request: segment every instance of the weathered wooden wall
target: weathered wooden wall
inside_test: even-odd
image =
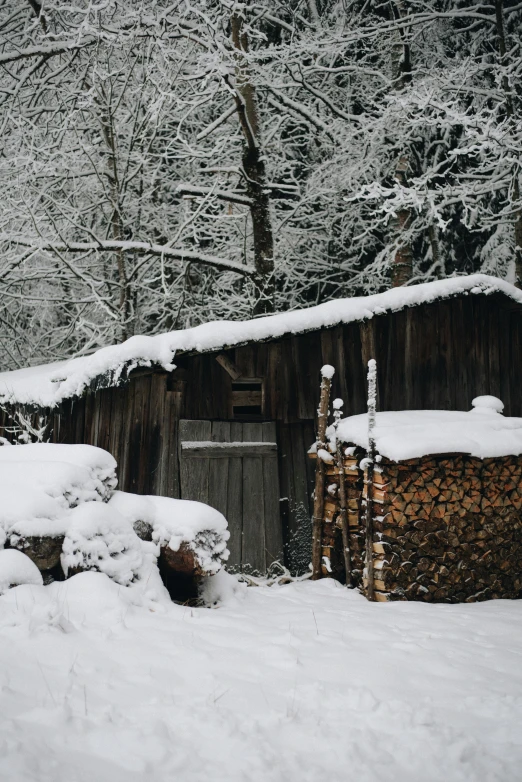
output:
[[[287,541],[310,510],[312,468],[305,452],[314,439],[314,421],[319,389],[319,370],[325,362],[336,367],[332,394],[344,398],[346,416],[366,411],[366,363],[371,356],[377,358],[379,409],[470,409],[472,397],[485,393],[498,396],[505,402],[505,414],[522,416],[522,309],[504,295],[470,295],[377,316],[367,321],[230,349],[224,353],[241,369],[243,376],[264,379],[265,419],[277,422],[282,517]],[[176,357],[178,368],[171,374],[138,369],[125,387],[87,393],[82,399],[67,401],[54,417],[54,441],[88,443],[108,449],[118,461],[120,488],[140,494],[155,493],[179,498],[178,420],[231,420],[231,378],[212,354]]]

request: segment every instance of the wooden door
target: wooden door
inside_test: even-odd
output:
[[[283,561],[283,546],[280,507],[276,430],[275,422],[254,423],[180,420],[180,481],[182,498],[205,502],[220,511],[228,520],[230,535],[229,543],[230,555],[227,567],[232,570],[263,574],[274,561]]]

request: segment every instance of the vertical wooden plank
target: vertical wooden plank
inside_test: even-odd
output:
[[[280,386],[281,412],[281,417],[284,422],[288,422],[297,420],[298,399],[297,380],[298,365],[296,363],[293,350],[293,344],[291,338],[285,338],[281,344],[281,360],[278,375],[278,382]]]
[[[439,311],[437,305],[430,305],[425,314],[425,324],[426,328],[424,349],[425,355],[425,376],[423,382],[423,392],[425,396],[425,400],[422,406],[428,409],[437,409],[440,407],[439,402],[439,389],[438,384],[435,380],[437,377],[437,362],[438,364],[437,350],[439,330]],[[465,378],[465,367],[462,365],[462,377]]]
[[[333,365],[336,371],[334,378],[334,383],[332,386],[333,397],[339,394],[339,389],[337,388],[338,378],[338,371],[335,339],[333,329],[326,329],[320,332],[321,348],[321,365],[328,364]]]
[[[486,395],[490,393],[489,388],[489,367],[487,363],[487,352],[485,353],[484,346],[481,342],[481,331],[488,329],[484,322],[485,313],[482,298],[482,296],[473,295],[468,297],[472,307],[472,316],[470,327],[473,328],[474,337],[472,345],[472,357],[474,370],[473,374],[475,382],[472,394],[473,398],[480,395]]]
[[[94,404],[93,406],[94,394],[88,390],[84,398],[85,400],[84,434],[83,443],[94,445],[92,428],[93,412]]]
[[[256,346],[254,342],[253,343],[235,348],[234,355],[234,361],[239,368],[241,369],[243,377],[256,377]]]
[[[227,460],[228,466],[227,499],[227,517],[230,536],[228,546],[230,553],[227,568],[233,572],[241,569],[242,563],[243,533],[243,491],[242,458],[231,458]],[[230,436],[231,442],[241,442],[243,438],[243,424],[233,421],[230,425]]]
[[[140,446],[142,417],[141,413],[142,403],[141,387],[137,381],[139,379],[135,378],[130,381],[130,386],[132,393],[132,407],[130,411],[129,423],[127,431],[128,443],[128,452],[126,468],[126,490],[134,493],[138,493],[139,474],[139,454]]]
[[[99,393],[92,393],[92,421],[91,436],[92,438],[91,443],[96,446],[98,446],[99,438],[100,406],[100,397]]]
[[[511,404],[510,415],[515,416],[522,416],[522,396],[520,392],[522,385],[522,318],[520,312],[513,312],[511,322],[512,326],[511,333],[511,354],[510,358],[512,383],[511,388]]]
[[[452,330],[455,336],[454,345],[453,371],[454,375],[454,382],[456,390],[456,408],[462,410],[468,410],[471,406],[472,393],[468,387],[469,371],[470,334],[468,332],[465,316],[465,305],[467,302],[461,298],[456,298],[452,303]],[[435,386],[434,378],[436,378],[435,369],[432,365],[431,369],[432,381]]]
[[[340,348],[344,352],[346,364],[346,375],[348,379],[344,396],[345,410],[351,415],[366,412],[366,376],[363,362],[360,327],[358,322],[342,326],[342,344]],[[318,405],[319,393],[319,387],[316,386],[316,402]]]
[[[171,390],[166,391],[166,401],[165,424],[166,429],[164,437],[166,450],[166,466],[164,476],[164,488],[162,492],[166,496],[176,498],[181,498],[179,454],[179,425],[183,403],[185,383],[179,383]]]
[[[282,355],[281,342],[274,342],[267,345],[268,351],[268,358],[267,375],[265,383],[265,414],[269,417],[274,419],[283,418],[282,414],[281,385],[279,378],[281,366]]]
[[[229,458],[215,458],[209,460],[209,479],[208,504],[210,505],[227,517],[227,506],[228,484],[229,462]],[[218,442],[230,442],[230,422],[213,421],[211,425],[211,440]]]
[[[131,491],[138,494],[147,493],[150,477],[150,444],[149,440],[150,396],[151,375],[135,377],[132,382],[135,386],[134,395],[134,403],[130,447],[130,479]]]
[[[263,469],[262,458],[258,456],[252,457],[246,455],[243,459],[243,529],[242,566],[245,571],[262,574],[266,572],[265,533],[264,522]],[[243,428],[243,441],[262,441],[262,423],[244,423]]]
[[[348,399],[348,384],[353,381],[349,375],[343,343],[343,328],[340,326],[334,329],[332,334],[334,353],[333,364],[336,369],[338,395],[343,399],[344,405],[345,415],[351,415],[351,410],[347,407]]]
[[[113,393],[114,389],[101,389],[96,395],[99,413],[98,420],[98,431],[97,446],[105,450],[109,450],[110,446],[110,439]]]
[[[495,298],[490,299],[486,297],[484,302],[487,307],[489,328],[484,338],[487,339],[487,346],[490,382],[489,386],[490,390],[489,393],[497,397],[501,396],[500,365],[500,349],[501,333],[499,323],[499,307],[498,302]]]
[[[320,370],[323,365],[321,351],[321,332],[313,332],[308,334],[291,337],[293,363],[296,375],[295,380],[297,392],[297,417],[302,420],[313,419],[317,403],[316,398],[317,394],[316,390],[320,382]]]
[[[283,536],[287,564],[293,573],[301,573],[307,570],[311,557],[311,494],[313,489],[314,475],[313,463],[308,464],[306,451],[315,440],[314,427],[312,420],[293,424],[283,424],[279,426],[279,460],[282,502]]]
[[[381,383],[379,382],[382,372],[380,369],[380,358],[377,350],[376,327],[375,318],[360,323],[361,352],[364,378],[366,379],[367,369],[369,360],[373,358],[377,361],[377,369],[378,373],[377,384],[377,409],[380,409],[380,391]],[[366,380],[364,386],[366,389]]]
[[[293,568],[291,544],[292,535],[295,530],[294,518],[291,512],[291,502],[293,495],[293,473],[292,454],[288,424],[277,422],[277,428],[279,448],[278,452],[280,491],[280,499],[283,539],[285,555],[285,563],[289,568]]]
[[[216,360],[216,354],[212,354],[211,359],[211,403],[210,418],[221,418],[225,419],[229,417],[229,413],[231,409],[231,394],[232,380],[230,376],[226,371]]]
[[[164,475],[168,465],[168,438],[166,428],[167,382],[167,375],[163,373],[154,373],[151,377],[150,428],[150,479],[147,491],[153,494],[161,495],[165,481]]]
[[[508,342],[506,353],[507,366],[505,368],[510,390],[509,395],[510,399],[505,414],[512,416],[518,416],[522,415],[522,411],[519,376],[518,369],[522,363],[521,358],[521,329],[520,325],[522,321],[518,312],[511,312],[508,316],[509,330],[505,338]]]
[[[262,459],[263,465],[264,522],[265,528],[265,545],[266,567],[269,568],[272,563],[277,561],[283,564],[283,544],[282,525],[280,507],[280,498],[278,468],[278,462],[276,457],[265,457]],[[267,422],[262,424],[262,442],[277,442],[276,427],[275,422]]]
[[[307,458],[307,451],[312,442],[305,442],[304,437],[304,424],[293,425],[291,430],[294,479],[294,509],[297,532],[300,538],[307,538],[309,533],[311,541],[311,522],[312,510],[311,495],[308,480],[306,460]]]
[[[403,370],[402,363],[404,360],[404,350],[399,349],[397,345],[398,329],[398,318],[405,313],[396,313],[394,317],[389,320],[387,332],[387,342],[385,354],[385,360],[384,375],[382,391],[380,402],[380,409],[385,410],[396,409],[391,406],[395,397],[395,385],[399,377],[403,377]]]
[[[71,415],[74,415],[74,418],[71,429],[72,431],[73,443],[84,443],[85,409],[85,397],[81,397],[75,401]]]
[[[126,387],[122,387],[113,389],[113,395],[111,425],[109,448],[110,451],[118,463],[118,476],[119,484],[121,484],[121,471],[123,455],[123,451],[125,446],[124,417],[126,394]]]
[[[504,410],[504,414],[510,415],[511,406],[510,381],[508,366],[509,344],[512,340],[512,336],[509,332],[509,314],[501,303],[498,312],[498,320],[499,342],[498,346],[499,356],[499,369],[500,397],[505,406]]]
[[[182,498],[208,503],[209,493],[209,459],[197,458],[192,459],[185,456],[181,447],[180,464],[181,494]],[[183,441],[209,441],[211,437],[211,421],[196,421],[180,420],[179,427],[180,446]]]
[[[403,407],[406,409],[411,409],[415,407],[414,400],[414,373],[416,362],[415,343],[414,338],[415,312],[415,308],[408,308],[405,313],[405,349],[404,353],[405,359],[404,374],[402,379],[403,385]]]
[[[119,476],[119,488],[124,491],[130,491],[130,474],[131,452],[131,434],[134,410],[134,395],[135,387],[133,382],[128,382],[124,389],[124,393],[122,417],[122,434],[120,443]]]
[[[454,336],[452,333],[447,301],[443,301],[436,304],[438,320],[438,356],[439,360],[437,370],[437,375],[433,382],[437,384],[439,394],[440,394],[437,408],[450,410],[455,408],[455,394],[452,381],[452,345]]]

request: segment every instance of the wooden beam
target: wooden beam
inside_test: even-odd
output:
[[[232,379],[232,380],[236,380],[242,376],[242,372],[232,360],[223,353],[221,353],[216,356],[216,361],[222,366]]]
[[[183,457],[198,458],[233,458],[249,456],[277,456],[277,444],[274,442],[253,442],[248,441],[236,442],[213,442],[181,441],[181,451]]]
[[[261,390],[257,391],[248,391],[234,390],[231,395],[233,407],[250,407],[255,406],[262,407],[262,394]]]

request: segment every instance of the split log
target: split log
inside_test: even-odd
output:
[[[11,546],[21,551],[31,559],[41,571],[51,570],[60,564],[60,559],[64,540],[64,536],[54,537],[46,537],[30,536],[24,537],[12,536],[11,541]]]
[[[182,543],[179,549],[175,552],[167,546],[161,546],[158,562],[159,571],[164,584],[173,600],[183,603],[193,603],[197,601],[202,578],[208,574],[203,570],[194,553],[186,543]]]

